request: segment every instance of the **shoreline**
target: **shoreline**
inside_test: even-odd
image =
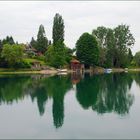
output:
[[[58,72],[57,70],[29,70],[25,69],[27,70],[23,69],[17,70],[3,69],[4,70],[0,70],[0,74],[2,75],[3,74],[44,74],[51,75],[55,74],[54,75],[59,73],[59,74],[64,73],[62,72]],[[131,68],[126,70],[122,68],[112,68],[112,73],[121,72],[140,72],[140,68]],[[92,70],[89,69],[85,70],[85,73],[94,73],[92,74],[97,73],[105,73],[104,70],[104,68],[95,68]],[[65,73],[73,73],[73,72],[72,70],[68,70],[67,72],[63,72]]]

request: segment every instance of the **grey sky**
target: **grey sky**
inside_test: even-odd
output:
[[[76,41],[82,33],[87,32],[91,33],[93,29],[94,29],[98,26],[114,27],[122,23],[130,25],[130,29],[136,40],[135,46],[132,48],[133,53],[140,50],[140,17],[140,1],[83,1],[28,1],[0,1],[0,37],[1,39],[8,35],[13,35],[14,39],[20,42],[24,42],[25,43],[30,41],[32,36],[36,37],[38,30],[39,25],[42,24],[44,25],[46,33],[48,39],[52,39],[52,28],[53,18],[56,13],[60,13],[64,19],[65,27],[65,42],[68,47],[73,48]]]

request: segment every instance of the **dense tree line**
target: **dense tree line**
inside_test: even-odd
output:
[[[135,39],[130,31],[129,26],[121,24],[114,28],[109,28],[102,26],[100,26],[95,29],[93,29],[92,34],[87,33],[83,33],[79,38],[76,43],[74,49],[71,49],[66,46],[64,38],[65,34],[64,25],[64,20],[60,14],[56,13],[53,20],[52,35],[52,41],[47,38],[44,26],[41,24],[39,27],[38,32],[36,38],[32,37],[30,42],[31,50],[35,51],[36,55],[35,57],[33,52],[28,53],[24,51],[28,49],[26,48],[26,44],[20,44],[17,42],[15,42],[12,36],[8,36],[4,39],[0,41],[0,66],[3,67],[13,67],[13,66],[17,67],[21,67],[24,65],[17,65],[18,62],[24,60],[25,56],[28,58],[38,59],[51,66],[57,68],[68,67],[72,58],[77,58],[80,62],[85,64],[88,68],[90,66],[113,67],[124,67],[135,66],[140,67],[140,56],[138,51],[134,57],[132,53],[130,48],[135,44]],[[17,49],[13,49],[17,46],[24,49],[21,49],[23,55],[19,54]],[[76,56],[73,55],[74,51],[76,51]],[[22,56],[23,59],[17,59]],[[29,65],[25,64],[24,66],[26,67]],[[13,63],[13,59],[16,61]],[[12,58],[11,60],[11,56],[13,56]]]
[[[130,47],[134,45],[135,41],[135,40],[131,32],[130,31],[129,26],[125,25],[121,24],[123,25],[118,25],[117,27],[113,29],[104,27],[102,26],[97,28],[92,31],[92,35],[96,37],[98,41],[100,50],[99,65],[106,67],[125,67],[129,65],[132,59],[132,53]]]
[[[18,42],[15,43],[15,42],[12,36],[7,36],[5,39],[1,40],[0,41],[0,66],[3,67],[17,67],[15,68],[22,67],[28,67],[28,62],[26,62],[25,63],[24,58],[30,58],[37,59],[43,61],[48,65],[58,68],[68,65],[72,57],[73,50],[67,47],[64,43],[64,21],[61,15],[57,13],[56,14],[54,17],[52,32],[52,37],[53,41],[49,40],[48,39],[46,36],[45,29],[43,25],[41,24],[39,27],[39,28],[36,39],[33,36],[29,44],[29,52],[26,51],[28,51],[28,47],[27,44],[18,44]],[[36,55],[38,56],[35,56],[35,54],[36,53],[38,53]],[[32,51],[36,51],[34,52],[32,54]]]
[[[77,42],[76,45],[77,52],[76,53],[77,57],[80,61],[85,63],[87,65],[94,65],[104,67],[126,67],[130,65],[133,59],[133,56],[130,48],[134,45],[135,41],[134,37],[133,36],[130,31],[129,26],[125,25],[118,25],[117,27],[113,29],[104,27],[102,26],[98,27],[92,31],[92,35],[91,35],[87,33],[82,34],[82,35]]]

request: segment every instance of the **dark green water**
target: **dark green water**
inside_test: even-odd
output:
[[[140,138],[140,73],[135,73],[131,74],[127,73],[115,73],[117,74],[87,75],[78,75],[58,76],[48,77],[44,75],[14,75],[0,76],[0,138],[23,138],[21,139],[30,138],[88,138]]]

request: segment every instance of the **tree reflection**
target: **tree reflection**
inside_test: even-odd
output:
[[[40,114],[41,115],[43,115],[45,111],[45,105],[48,98],[48,96],[46,92],[46,89],[43,87],[36,87],[36,88],[33,94],[31,94],[31,97],[34,102],[34,98],[37,98],[37,103]]]
[[[124,115],[129,112],[130,106],[132,105],[134,97],[128,92],[131,87],[132,82],[133,80],[130,74],[118,73],[116,74],[110,74],[96,75],[92,77],[87,76],[86,78],[79,83],[77,85],[77,93],[76,95],[77,99],[84,109],[85,108],[92,107],[93,110],[96,111],[101,114],[107,112],[112,112],[112,111],[122,115]]]
[[[128,92],[130,87],[131,87],[132,81],[133,81],[130,75],[128,74],[120,73],[118,74],[114,74],[108,75],[108,78],[104,78],[107,80],[102,80],[102,82],[106,82],[106,88],[102,90],[99,94],[97,102],[92,108],[97,111],[97,112],[102,113],[102,107],[103,105],[104,112],[111,112],[113,111],[119,114],[124,115],[129,112],[130,106],[132,105],[134,97]],[[101,107],[101,112],[100,110]]]
[[[134,79],[138,86],[140,86],[140,73],[134,73],[132,74]]]
[[[25,87],[26,82],[28,82],[29,78],[30,77],[24,76],[15,76],[7,75],[9,76],[4,77],[6,76],[1,76],[0,79],[0,104],[4,103],[11,104],[15,101],[18,102],[18,100],[22,99],[24,98],[24,94],[22,94]]]
[[[53,114],[53,118],[54,124],[56,128],[61,127],[63,125],[64,115],[64,97],[67,91],[72,87],[71,84],[70,77],[68,76],[64,77],[66,76],[54,76],[49,78],[47,78],[45,84],[46,82],[46,87],[49,95],[52,96],[53,100],[53,111],[52,109]]]
[[[92,77],[91,77],[87,74],[85,74],[85,79],[82,79],[76,86],[76,91],[77,89],[76,93],[77,91],[76,97],[78,101],[82,106],[83,108],[87,109],[92,106],[92,105],[96,103],[97,97],[97,95],[99,91],[99,80],[100,80],[98,76],[96,75]]]
[[[70,77],[71,76],[59,76],[47,77],[40,75],[34,75],[32,76],[8,76],[0,77],[0,102],[1,104],[5,102],[9,104],[10,102],[11,104],[15,101],[18,101],[19,99],[23,100],[25,96],[30,96],[33,102],[36,101],[38,106],[38,108],[40,115],[43,115],[45,111],[45,105],[49,97],[53,99],[52,111],[53,113],[53,118],[54,126],[57,128],[61,127],[63,125],[64,115],[64,97],[67,91],[71,88],[72,88]]]
[[[73,75],[63,76],[58,76],[48,77],[47,75],[43,75],[21,76],[23,75],[17,76],[0,76],[0,104],[4,103],[11,104],[15,101],[23,100],[25,96],[31,97],[32,102],[37,103],[38,109],[41,116],[44,114],[46,109],[45,106],[49,98],[53,100],[52,109],[53,119],[53,123],[56,128],[60,128],[63,124],[64,120],[64,98],[66,93],[72,88],[72,84],[76,84],[76,98],[79,103],[85,110],[90,108],[100,114],[108,112],[114,112],[118,114],[123,115],[127,114],[133,102],[134,98],[129,92],[134,78],[136,83],[140,85],[140,74],[124,74],[126,73],[106,74],[96,75],[90,76],[89,74],[81,75],[74,75],[77,73],[73,73]]]

